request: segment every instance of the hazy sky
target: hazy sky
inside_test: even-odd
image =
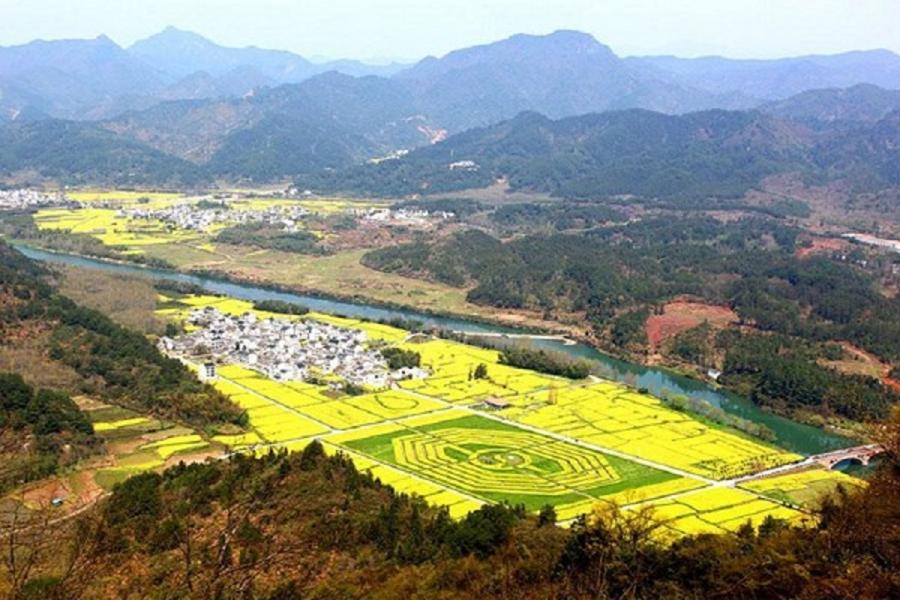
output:
[[[225,45],[287,49],[308,56],[371,58],[417,58],[430,54],[439,55],[460,47],[497,40],[518,32],[541,34],[563,28],[587,31],[622,55],[668,53],[689,56],[716,54],[737,57],[771,57],[812,53],[832,53],[853,49],[888,48],[900,54],[900,0],[0,0],[0,45],[21,44],[36,38],[50,39],[97,36],[103,32],[124,46],[171,25],[195,31]]]

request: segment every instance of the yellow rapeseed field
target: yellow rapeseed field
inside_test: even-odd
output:
[[[704,424],[685,413],[668,408],[659,400],[614,383],[605,383],[565,388],[526,396],[516,402],[517,406],[503,413],[511,419],[557,433],[714,479],[726,479],[799,460],[800,456],[778,449],[725,430]]]
[[[801,457],[673,410],[654,397],[612,382],[573,381],[500,364],[499,352],[448,340],[414,337],[400,328],[314,312],[299,317],[255,311],[251,302],[215,296],[192,296],[181,299],[159,298],[167,306],[158,312],[172,319],[184,320],[193,309],[210,306],[234,315],[254,312],[261,318],[313,319],[339,326],[365,331],[372,345],[392,345],[417,352],[429,377],[399,382],[399,386],[352,397],[317,383],[273,381],[255,370],[236,365],[222,365],[213,384],[247,412],[252,431],[246,434],[214,436],[213,440],[237,448],[255,447],[262,453],[274,446],[298,452],[313,439],[321,439],[330,453],[345,452],[359,468],[404,493],[417,494],[432,503],[445,506],[456,518],[488,501],[510,499],[527,503],[533,510],[542,502],[556,503],[558,517],[562,522],[611,503],[633,510],[651,504],[670,534],[732,531],[748,520],[758,526],[768,515],[799,522],[805,514],[786,505],[808,506],[797,498],[843,476],[818,473],[786,476],[745,483],[742,489],[710,484],[702,478],[724,480],[797,460]],[[692,475],[676,476],[601,451],[609,449]],[[484,399],[503,398],[510,406],[485,416]],[[151,448],[158,453],[183,446],[174,442]],[[487,378],[474,379],[477,366],[486,366]]]

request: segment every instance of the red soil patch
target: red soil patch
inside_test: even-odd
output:
[[[816,253],[837,251],[846,249],[849,244],[847,241],[839,238],[813,238],[811,241],[811,246],[798,248],[796,255],[802,258]]]
[[[824,363],[825,365],[847,374],[859,374],[873,377],[880,380],[882,384],[900,392],[900,381],[890,378],[891,365],[882,361],[875,355],[853,345],[848,342],[838,342],[850,356],[840,361],[829,361]]]
[[[223,451],[220,449],[211,449],[198,452],[180,455],[175,455],[171,456],[166,460],[164,468],[169,468],[177,465],[182,462],[187,465],[206,462],[210,459],[221,459],[223,456]]]
[[[738,321],[738,316],[730,308],[702,303],[679,300],[665,305],[663,314],[650,316],[645,324],[647,338],[651,346],[655,348],[662,342],[682,332],[700,325],[705,321],[716,327],[725,327]]]
[[[83,470],[65,478],[51,478],[35,484],[23,491],[20,497],[26,506],[37,508],[48,508],[55,497],[63,500],[66,511],[74,510],[94,502],[106,492],[95,482],[93,470]]]

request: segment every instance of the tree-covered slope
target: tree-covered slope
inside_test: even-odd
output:
[[[67,183],[102,183],[118,185],[194,185],[208,181],[202,170],[183,160],[163,153],[138,142],[122,138],[92,124],[72,121],[39,120],[33,122],[9,124],[0,128],[0,176],[20,175],[36,179],[51,179]]]
[[[237,456],[230,461],[174,467],[162,474],[137,475],[120,486],[94,512],[52,528],[37,526],[8,544],[15,555],[31,557],[28,572],[12,565],[12,573],[0,572],[0,592],[16,597],[76,600],[134,595],[135,589],[165,597],[271,600],[361,598],[521,599],[624,598],[636,600],[658,598],[882,598],[895,596],[900,515],[896,425],[886,427],[887,465],[863,492],[831,498],[817,513],[816,527],[794,527],[769,518],[757,528],[746,526],[736,534],[688,536],[668,545],[652,511],[603,509],[567,528],[555,527],[552,509],[534,517],[508,506],[486,506],[457,522],[419,498],[402,495],[357,470],[346,456],[326,456],[318,442],[293,455]]]
[[[38,370],[47,367],[66,370],[76,375],[67,391],[97,396],[105,401],[201,427],[229,422],[242,423],[245,419],[242,411],[219,392],[202,383],[179,361],[163,356],[151,341],[142,334],[122,327],[103,314],[80,306],[58,293],[48,279],[50,274],[6,244],[0,244],[0,340],[12,349],[30,339],[37,356],[31,368]],[[27,379],[41,376],[40,372],[31,373],[19,372]]]
[[[630,194],[645,197],[738,197],[770,175],[796,171],[824,180],[846,176],[874,188],[894,185],[892,165],[896,164],[898,135],[894,113],[876,122],[822,132],[812,130],[794,122],[756,112],[707,111],[677,116],[638,110],[630,110],[572,117],[555,121],[534,113],[524,113],[509,121],[485,128],[470,130],[396,160],[299,178],[297,184],[302,189],[400,195],[432,193],[484,187],[504,178],[512,188],[574,198]]]
[[[672,116],[637,109],[552,120],[535,113],[524,113],[509,121],[491,127],[464,132],[434,146],[415,151],[400,160],[362,166],[337,174],[301,179],[298,185],[314,189],[341,189],[400,194],[436,192],[485,186],[500,178],[508,179],[511,187],[568,196],[634,194],[646,196],[687,195],[738,195],[764,176],[802,164],[807,133],[803,129],[756,113],[714,111]]]

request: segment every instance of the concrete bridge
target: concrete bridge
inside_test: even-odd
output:
[[[810,457],[811,460],[829,469],[833,468],[837,464],[844,461],[856,461],[864,465],[868,465],[872,458],[885,452],[885,448],[878,444],[871,444],[857,447],[843,449]]]
[[[857,461],[864,465],[868,465],[872,458],[885,452],[885,448],[877,444],[873,444],[843,449],[817,455],[810,456],[800,461],[784,465],[722,482],[722,485],[731,487],[744,482],[783,474],[815,465],[819,465],[831,469],[840,462],[847,460]]]

